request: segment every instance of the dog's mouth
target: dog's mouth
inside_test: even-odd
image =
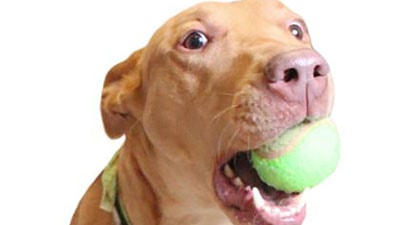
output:
[[[239,222],[244,223],[250,223],[256,225],[300,225],[303,221],[305,217],[305,210],[304,191],[301,193],[287,193],[276,189],[262,182],[256,171],[251,164],[250,151],[245,152],[240,152],[235,155],[227,162],[220,164],[215,172],[214,181],[216,192],[222,204],[230,210]]]

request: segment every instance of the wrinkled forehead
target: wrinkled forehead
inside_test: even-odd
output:
[[[243,0],[228,3],[216,2],[208,2],[199,4],[183,12],[172,20],[171,23],[175,22],[175,25],[179,25],[193,21],[200,21],[207,25],[222,26],[228,27],[231,26],[239,26],[243,25],[243,28],[251,26],[256,27],[265,23],[272,23],[283,20],[285,18],[300,18],[292,12],[280,2],[276,0]]]
[[[268,21],[278,17],[281,17],[291,13],[280,1],[274,0],[243,0],[241,1],[236,1],[228,3],[212,3],[212,2],[200,4],[192,8],[192,10],[197,11],[199,16],[203,16],[207,18],[219,17],[220,16],[228,18],[232,20],[242,20],[244,15],[244,17],[248,17],[255,16],[260,17]]]
[[[300,17],[291,11],[279,1],[275,0],[244,0],[226,3],[222,2],[207,2],[196,5],[180,13],[169,20],[157,31],[153,37],[153,41],[159,42],[168,37],[169,40],[176,40],[176,36],[181,35],[186,31],[192,29],[196,29],[197,25],[203,26],[208,32],[224,32],[224,30],[236,31],[250,34],[254,32],[258,33],[260,29],[271,26],[279,26],[289,20],[301,19]],[[202,26],[197,29],[201,30]]]

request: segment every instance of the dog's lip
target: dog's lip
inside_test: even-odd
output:
[[[245,183],[237,176],[229,178],[225,175],[224,168],[235,155],[238,154],[250,151],[237,151],[237,153],[226,157],[217,164],[214,174],[214,186],[216,194],[223,208],[227,210],[228,214],[232,214],[240,223],[251,223],[254,225],[273,225],[277,224],[284,225],[299,225],[303,222],[306,213],[305,200],[305,193],[300,193],[285,197],[279,200],[279,204],[270,199],[266,193],[262,191],[260,195],[259,188],[248,185]]]

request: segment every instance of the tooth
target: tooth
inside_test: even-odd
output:
[[[303,208],[306,203],[306,198],[310,189],[308,188],[304,190],[300,195],[298,200],[297,201],[297,207],[300,211],[301,209],[302,208]]]
[[[303,201],[302,204],[298,205],[296,208],[296,210],[297,208],[296,213],[302,212],[301,211],[305,206],[305,201]]]
[[[226,176],[226,177],[230,178],[234,178],[235,175],[233,171],[229,165],[227,163],[224,167],[224,173]]]
[[[272,213],[274,214],[278,214],[282,211],[277,207],[274,207],[273,209],[272,207]]]
[[[282,217],[287,217],[293,215],[291,212],[292,211],[282,211],[284,212],[280,212],[279,216]]]
[[[254,187],[252,190],[253,194],[253,202],[256,208],[259,209],[265,204],[265,202],[261,195],[260,190],[259,192],[258,188]]]
[[[244,185],[242,181],[239,177],[237,177],[232,180],[232,181],[235,186],[239,187],[243,187]]]
[[[267,205],[266,204],[263,208],[263,210],[267,212],[267,213],[271,213],[272,209],[271,210],[271,206]]]
[[[291,215],[293,215],[297,213],[302,209],[300,207],[300,209],[296,207],[289,207],[290,216]]]

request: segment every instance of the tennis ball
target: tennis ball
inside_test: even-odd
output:
[[[261,180],[270,186],[289,193],[302,191],[308,187],[312,187],[318,184],[331,174],[333,173],[337,166],[339,159],[339,150],[340,144],[338,132],[336,127],[330,119],[326,118],[315,122],[306,123],[302,123],[290,129],[273,141],[251,152],[251,159],[252,165],[257,172]]]

